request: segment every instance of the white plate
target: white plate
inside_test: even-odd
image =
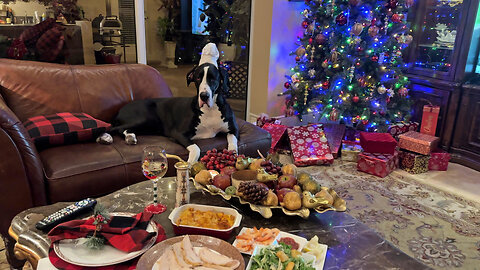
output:
[[[306,262],[315,260],[315,256],[306,253],[302,253],[302,256]],[[257,246],[256,246],[253,252],[252,257],[256,255],[264,248],[269,247],[267,246],[263,246],[259,245]],[[320,265],[317,261],[314,265],[314,266],[316,270],[322,270],[323,268],[323,260]],[[253,261],[251,257],[246,268],[246,270],[250,270]]]
[[[104,245],[103,249],[97,250],[87,248],[83,243],[87,240],[86,238],[70,239],[66,239],[55,242],[53,247],[56,254],[63,260],[74,265],[90,267],[96,267],[112,265],[124,262],[132,259],[142,254],[150,248],[155,242],[158,234],[156,224],[152,220],[147,227],[147,232],[157,232],[156,236],[152,237],[148,243],[141,250],[129,253],[121,251],[109,245]],[[112,215],[121,216],[133,216],[133,213],[112,213]]]
[[[232,244],[235,248],[236,248],[242,253],[248,255],[252,255],[252,253],[255,249],[255,247],[258,245],[254,245],[254,249],[252,252],[245,252],[237,248],[236,246],[238,242],[236,238]],[[237,234],[240,235],[247,231],[245,230],[251,229],[253,228],[243,227],[239,233]],[[278,234],[277,236],[272,242],[272,244],[275,243],[276,238],[277,240]]]

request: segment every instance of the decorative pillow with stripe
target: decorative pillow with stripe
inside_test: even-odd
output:
[[[71,144],[95,139],[100,135],[109,130],[111,126],[110,124],[94,118],[88,114],[82,113],[73,113],[66,112],[43,116],[37,116],[29,118],[24,124],[25,127],[37,147],[44,148],[49,146]]]

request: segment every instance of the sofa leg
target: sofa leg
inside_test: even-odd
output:
[[[9,264],[11,269],[22,269],[26,261],[27,260],[19,260],[15,257],[14,252],[14,248],[16,241],[9,236],[6,236],[2,235],[2,238],[4,242],[5,246],[5,250],[7,261]]]

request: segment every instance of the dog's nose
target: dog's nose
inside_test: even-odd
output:
[[[201,93],[200,94],[200,99],[205,102],[209,99],[209,93],[207,92],[203,92]]]

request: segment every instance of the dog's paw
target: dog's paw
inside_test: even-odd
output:
[[[136,135],[133,133],[127,133],[125,136],[125,140],[126,144],[131,145],[136,145],[138,141],[137,140]]]
[[[102,144],[108,145],[113,143],[113,137],[111,135],[107,133],[103,133],[101,136],[97,137],[96,142]]]
[[[231,151],[233,150],[234,151],[237,153],[238,153],[238,148],[236,144],[229,144],[228,146],[228,150]]]
[[[198,160],[200,156],[200,149],[196,144],[192,144],[186,148],[189,152],[189,156],[188,161],[189,164],[193,164],[198,161]]]

